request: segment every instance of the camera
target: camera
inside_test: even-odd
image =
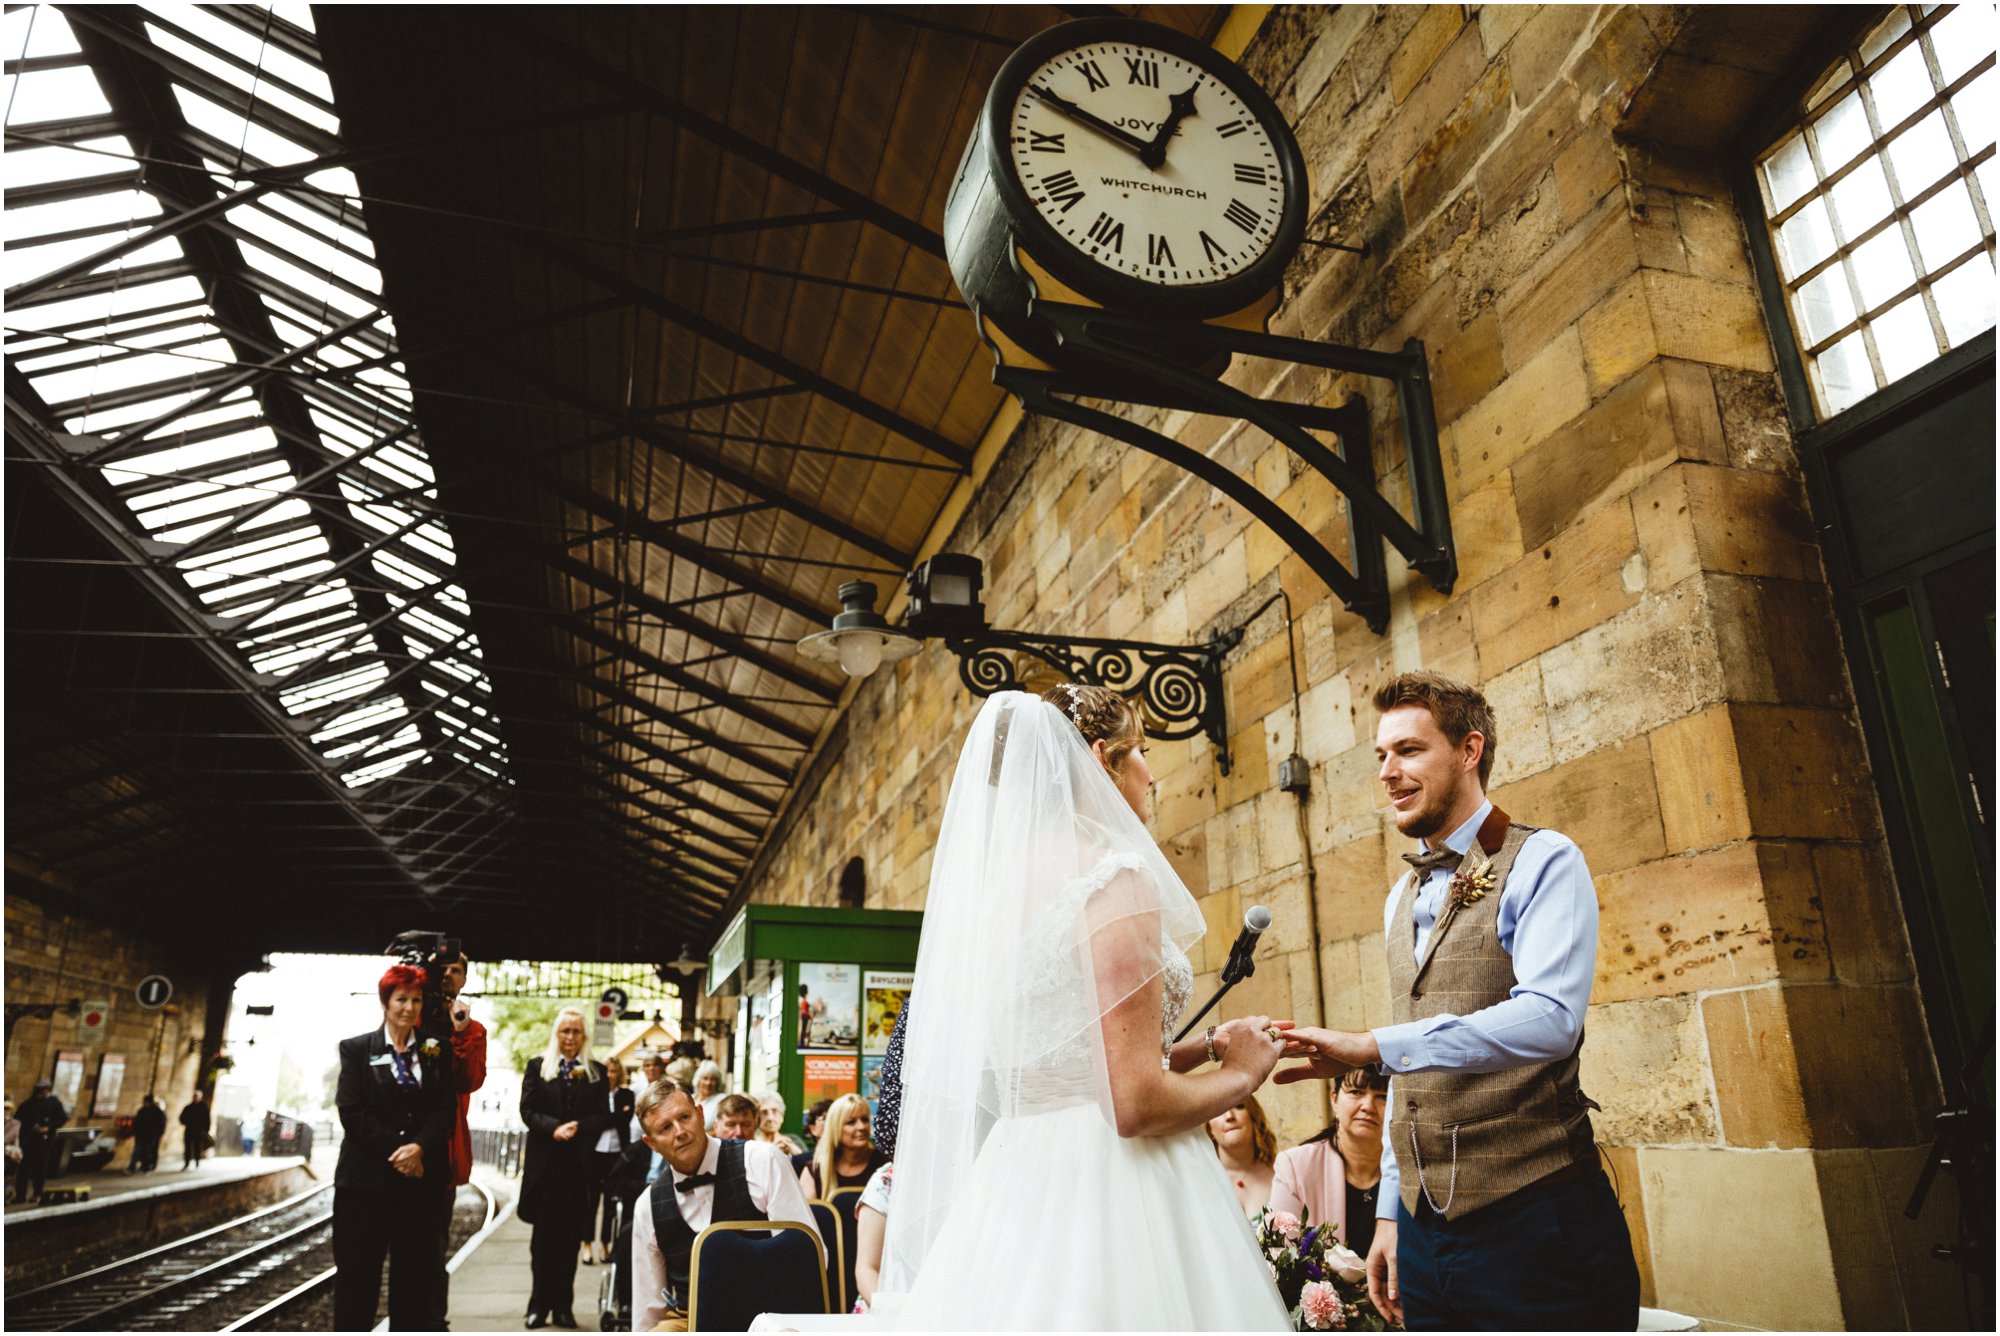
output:
[[[402,964],[422,969],[425,973],[423,1016],[423,1027],[449,1034],[451,1027],[449,1013],[443,991],[443,972],[446,967],[464,959],[461,939],[435,931],[411,930],[396,935],[383,954],[395,957]]]
[[[386,948],[384,954],[396,957],[403,964],[423,969],[433,981],[437,979],[443,967],[459,961],[463,956],[461,940],[439,932],[413,930],[400,933]]]

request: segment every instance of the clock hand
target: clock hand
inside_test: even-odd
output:
[[[1164,165],[1167,147],[1180,122],[1187,117],[1195,114],[1194,91],[1196,86],[1191,84],[1188,88],[1170,98],[1170,112],[1151,142],[1142,147],[1141,157],[1143,164],[1156,169]]]
[[[1143,155],[1147,147],[1144,141],[1042,86],[1031,85],[1028,90],[1068,117]]]

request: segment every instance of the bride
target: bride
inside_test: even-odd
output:
[[[1203,915],[1142,824],[1151,785],[1137,713],[1105,688],[1058,686],[1042,699],[1012,691],[988,699],[963,748],[936,845],[904,1055],[896,1181],[877,1312],[902,1328],[1290,1329],[1274,1283],[1201,1127],[1264,1083],[1285,1048],[1268,1017],[1242,1019],[1174,1045],[1170,1038],[1193,989],[1186,949],[1205,934]]]

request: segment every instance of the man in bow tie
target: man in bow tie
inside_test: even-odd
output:
[[[700,1109],[687,1088],[669,1078],[650,1085],[638,1098],[636,1112],[646,1144],[664,1161],[664,1169],[634,1210],[632,1256],[634,1332],[687,1331],[685,1307],[694,1239],[714,1220],[789,1220],[817,1226],[788,1161],[772,1143],[724,1141],[707,1135]]]
[[[1598,900],[1581,852],[1567,836],[1514,822],[1485,796],[1499,732],[1491,708],[1477,689],[1438,673],[1402,673],[1376,693],[1379,771],[1400,833],[1422,841],[1388,896],[1384,920],[1393,1023],[1367,1032],[1294,1028],[1288,1042],[1310,1062],[1278,1073],[1279,1082],[1335,1075],[1376,1063],[1392,1078],[1368,1288],[1379,1309],[1413,1329],[1634,1329],[1640,1287],[1627,1226],[1599,1159],[1577,1070],[1597,948]]]

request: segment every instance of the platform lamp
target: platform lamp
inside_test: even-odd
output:
[[[843,607],[829,629],[798,641],[801,652],[821,662],[837,662],[850,677],[866,678],[882,664],[914,655],[925,639],[939,638],[959,660],[961,682],[980,697],[1025,687],[1016,661],[1022,654],[1042,662],[1071,681],[1108,687],[1139,700],[1147,736],[1168,741],[1205,733],[1212,742],[1221,774],[1231,770],[1221,666],[1224,658],[1242,639],[1240,627],[1220,632],[1199,646],[1175,645],[1005,630],[989,627],[980,597],[984,572],[978,557],[940,552],[907,575],[909,602],[904,627],[892,627],[874,609],[875,587],[866,581],[849,582],[839,589]]]

